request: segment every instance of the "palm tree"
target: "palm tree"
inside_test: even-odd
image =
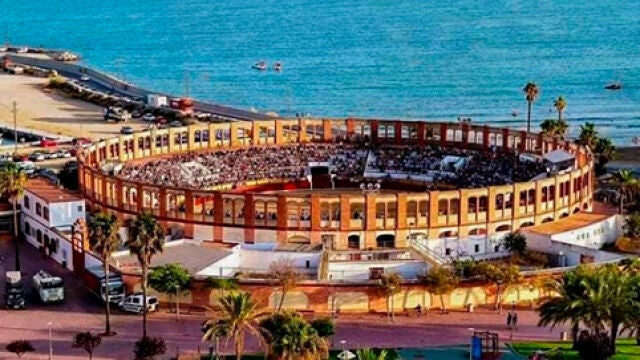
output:
[[[266,313],[251,299],[251,295],[247,293],[239,293],[237,294],[230,294],[218,299],[221,306],[222,315],[221,319],[213,318],[209,320],[204,325],[209,327],[203,336],[203,340],[211,340],[215,332],[223,327],[229,335],[234,338],[234,347],[237,360],[242,360],[245,333],[249,333],[255,336],[262,342],[262,335],[258,328],[258,322]]]
[[[585,124],[580,126],[580,133],[578,137],[577,142],[582,145],[587,146],[592,149],[594,149],[598,138],[598,134],[595,128],[595,123],[586,122]]]
[[[441,267],[437,266],[432,268],[431,268],[427,274],[420,279],[425,285],[429,292],[440,297],[441,307],[441,311],[444,315],[446,312],[446,305],[443,296],[448,294],[456,288],[459,280],[454,271],[447,267]]]
[[[387,302],[386,306],[387,310],[387,316],[391,318],[392,321],[394,321],[394,296],[401,291],[402,282],[404,280],[400,274],[396,273],[384,273],[378,281],[378,287],[379,291],[382,295],[386,297]]]
[[[115,214],[106,212],[99,212],[91,217],[88,222],[89,238],[89,243],[90,249],[102,260],[105,276],[105,330],[104,335],[108,336],[112,335],[110,324],[110,290],[108,286],[109,282],[110,272],[109,260],[113,251],[117,250],[120,243],[120,236],[118,232],[120,227],[120,222]]]
[[[17,206],[18,200],[23,193],[27,182],[27,177],[24,171],[14,163],[6,163],[0,171],[0,193],[11,200],[13,215],[13,229],[15,253],[15,271],[21,271],[18,237],[18,233],[19,225],[17,213]]]
[[[548,135],[554,137],[564,138],[568,129],[568,125],[566,122],[553,119],[545,119],[540,125],[543,133]]]
[[[624,208],[625,198],[633,198],[633,196],[637,191],[640,184],[639,180],[635,177],[631,171],[626,169],[618,171],[615,175],[615,184],[618,190],[619,194],[619,213],[622,214],[624,213]]]
[[[260,321],[260,330],[266,342],[269,346],[267,359],[294,360],[302,359],[313,360],[319,360],[327,357],[329,348],[326,342],[309,323],[302,318],[299,314],[291,312],[281,312],[275,314]]]
[[[538,86],[532,82],[528,82],[523,89],[523,91],[525,94],[528,105],[527,116],[527,133],[531,132],[530,131],[532,103],[537,99],[539,92]]]
[[[582,280],[593,270],[584,266],[576,268],[576,271],[564,272],[562,279],[551,279],[545,286],[545,290],[555,295],[544,302],[537,311],[539,312],[539,319],[538,326],[549,326],[553,327],[570,321],[573,343],[573,348],[576,348],[578,337],[580,322],[586,312],[586,305],[584,301],[586,290]]]
[[[626,259],[621,262],[623,269],[625,273],[631,276],[640,276],[640,259]],[[625,325],[625,329],[630,331],[630,335],[635,331],[636,345],[640,345],[640,319],[633,319],[632,321],[628,321]],[[635,304],[636,308],[634,311],[635,314],[640,314],[640,299],[636,298]]]
[[[556,109],[558,112],[558,121],[563,123],[562,114],[565,109],[567,105],[566,100],[561,96],[558,97],[558,98],[554,100],[553,104]]]
[[[163,249],[165,233],[161,226],[153,215],[148,213],[143,213],[130,223],[127,244],[131,254],[135,255],[141,268],[142,276],[142,283],[143,303],[145,306],[145,311],[143,311],[143,338],[147,338],[147,313],[146,309],[147,299],[147,284],[148,272],[153,256],[162,251]]]
[[[388,353],[386,349],[382,349],[378,352],[372,349],[366,348],[365,349],[361,349],[356,352],[356,356],[358,360],[386,360],[388,355]]]

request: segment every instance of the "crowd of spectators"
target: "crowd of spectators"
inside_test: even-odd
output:
[[[435,146],[397,146],[385,145],[375,148],[352,143],[307,143],[282,146],[254,147],[243,149],[188,153],[142,163],[126,164],[118,174],[121,178],[158,185],[197,189],[208,189],[218,185],[241,185],[248,181],[265,179],[304,180],[309,173],[309,162],[328,164],[330,172],[340,179],[362,178],[364,172],[376,172],[384,177],[396,173],[409,175],[430,173],[434,184],[446,184],[461,188],[485,187],[527,181],[546,171],[542,163],[522,161],[513,155],[493,152],[483,152]],[[455,167],[442,161],[449,156],[462,160]]]
[[[328,163],[330,172],[342,177],[356,176],[364,171],[364,161],[367,152],[349,145],[333,144],[298,144],[276,147],[254,147],[243,149],[206,152],[195,152],[154,160],[140,164],[126,164],[117,175],[124,179],[166,186],[197,189],[206,189],[217,185],[226,184],[238,185],[248,181],[266,179],[280,179],[299,180],[307,178],[309,162]]]

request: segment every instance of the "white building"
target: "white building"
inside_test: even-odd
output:
[[[557,255],[566,259],[562,265],[567,266],[573,266],[584,263],[612,261],[624,257],[620,255],[600,250],[604,245],[614,243],[623,233],[622,228],[624,221],[619,215],[580,213],[560,220],[522,229],[527,238],[527,246],[531,249],[550,254]]]
[[[73,271],[72,248],[70,239],[74,222],[80,218],[84,219],[86,210],[84,200],[78,196],[57,186],[45,179],[38,178],[29,180],[25,188],[24,195],[21,200],[21,209],[20,226],[25,238],[29,243],[38,248],[45,254],[68,269]]]

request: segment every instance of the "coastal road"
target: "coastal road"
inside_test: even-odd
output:
[[[91,79],[85,83],[91,87],[99,91],[116,93],[121,96],[146,98],[147,94],[155,94],[167,96],[169,98],[178,96],[151,91],[123,82],[108,75],[89,68],[78,65],[64,63],[54,60],[48,60],[31,56],[8,53],[3,54],[16,63],[21,63],[27,65],[37,66],[43,68],[56,70],[61,75],[81,82],[81,77],[86,75]],[[238,120],[254,121],[255,120],[268,120],[273,118],[267,115],[220,105],[198,101],[194,101],[194,107],[195,111],[210,113],[222,117]]]

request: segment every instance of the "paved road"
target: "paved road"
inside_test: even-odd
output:
[[[42,268],[64,277],[66,284],[66,301],[61,305],[41,305],[30,296],[28,309],[24,311],[0,309],[0,359],[13,358],[3,350],[8,342],[19,339],[30,339],[38,351],[25,359],[47,359],[48,345],[48,322],[52,323],[52,342],[55,359],[85,359],[86,355],[81,351],[70,347],[72,335],[80,331],[101,332],[104,326],[104,317],[101,304],[70,274],[52,261],[45,259],[30,245],[22,245],[21,250],[24,276],[29,279],[33,273]],[[510,335],[504,325],[506,318],[491,311],[471,313],[453,313],[441,315],[434,311],[421,318],[399,316],[394,324],[381,315],[341,315],[337,323],[337,333],[334,338],[335,345],[340,347],[340,340],[346,341],[345,347],[419,347],[467,343],[470,329],[498,331],[501,339],[508,340]],[[149,333],[153,336],[159,336],[167,340],[169,353],[174,355],[178,352],[196,352],[199,346],[205,352],[206,344],[201,344],[199,327],[205,315],[188,315],[183,313],[179,321],[176,316],[163,310],[150,316]],[[136,315],[123,314],[116,310],[112,319],[112,327],[119,334],[105,339],[96,352],[94,359],[130,359],[134,342],[141,334],[141,318]],[[520,329],[514,333],[514,339],[559,339],[559,329],[552,331],[536,327],[537,316],[533,311],[520,310]],[[6,268],[13,269],[13,251],[11,245],[3,242],[0,246],[0,254],[6,258],[0,266],[0,272]],[[259,350],[256,341],[250,338],[247,343],[248,352]]]
[[[194,107],[195,111],[205,112],[224,117],[241,120],[263,120],[272,119],[272,117],[262,114],[249,111],[216,104],[194,101]],[[85,74],[81,72],[79,67],[72,68],[67,64],[58,62],[53,60],[35,59],[31,56],[7,53],[6,55],[17,63],[23,63],[29,65],[35,65],[49,69],[55,69],[60,74],[66,77],[80,81],[80,78]],[[104,92],[114,92],[122,96],[137,97],[146,97],[147,94],[161,94],[160,93],[136,87],[132,85],[128,85],[125,91],[123,83],[116,87],[111,86],[101,81],[98,81],[88,74],[91,80],[87,81],[87,85]],[[168,94],[162,94],[170,97],[176,97]],[[0,52],[0,56],[4,55]],[[91,69],[91,71],[98,71]]]

